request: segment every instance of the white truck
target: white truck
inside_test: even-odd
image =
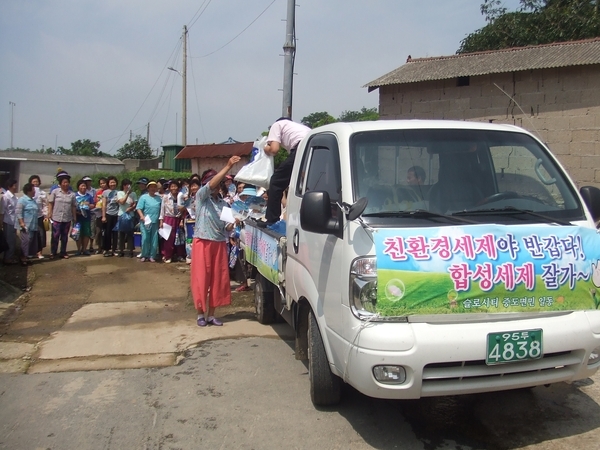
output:
[[[265,324],[284,318],[295,330],[296,359],[308,360],[311,397],[314,405],[330,405],[340,401],[342,381],[373,398],[404,399],[515,389],[583,379],[594,374],[600,365],[600,240],[594,223],[600,219],[600,190],[589,185],[578,190],[548,148],[531,133],[514,126],[483,123],[411,120],[330,124],[311,131],[298,148],[289,189],[285,235],[247,223],[240,234],[245,260],[256,268],[255,301],[258,321]]]

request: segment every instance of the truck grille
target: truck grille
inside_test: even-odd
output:
[[[578,370],[585,354],[583,350],[545,354],[541,359],[487,366],[485,360],[432,363],[425,366],[423,370],[422,387],[422,396],[450,395],[487,390],[500,390],[552,383],[569,380]]]

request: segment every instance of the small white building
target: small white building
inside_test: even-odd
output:
[[[19,183],[19,190],[28,180],[30,176],[35,174],[40,176],[42,187],[48,187],[52,185],[58,169],[66,170],[72,177],[72,181],[76,181],[78,177],[99,173],[118,174],[124,170],[124,165],[118,158],[104,157],[58,155],[21,151],[0,151],[0,182],[3,187],[8,179],[17,179]]]

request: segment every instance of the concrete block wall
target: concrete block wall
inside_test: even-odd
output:
[[[567,170],[578,186],[589,185],[600,187],[600,65],[584,66],[536,70],[470,77],[469,86],[457,86],[457,79],[442,80],[380,87],[379,111],[381,119],[436,119],[480,121],[518,125],[535,134],[546,143]]]

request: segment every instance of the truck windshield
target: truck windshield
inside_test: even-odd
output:
[[[500,210],[516,209],[538,213],[522,215],[506,214],[508,222],[521,221],[540,222],[539,215],[564,221],[585,220],[582,207],[573,189],[560,168],[548,156],[547,151],[534,139],[524,133],[494,130],[440,129],[410,129],[361,132],[351,138],[351,158],[354,186],[354,198],[368,197],[369,202],[364,214],[373,217],[386,212],[423,210],[446,215],[459,214],[466,218],[473,211],[473,219],[479,222],[497,222]]]

